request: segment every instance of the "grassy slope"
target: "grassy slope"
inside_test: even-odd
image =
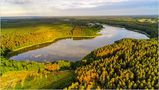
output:
[[[61,89],[71,84],[72,81],[74,81],[75,76],[73,71],[61,71],[57,72],[54,72],[47,75],[47,77],[39,77],[35,79],[29,79],[25,81],[24,80],[23,87],[19,82],[19,84],[15,86],[15,88],[20,89],[27,89],[25,88],[34,89]]]
[[[0,86],[1,89],[41,89],[39,88],[44,89],[54,88],[58,89],[63,88],[71,84],[72,81],[73,83],[75,76],[74,71],[65,71],[51,72],[47,74],[44,74],[38,73],[34,71],[14,71],[12,72],[8,72],[0,77],[1,81],[0,82],[1,83]]]
[[[1,57],[0,69],[1,73],[0,80],[0,88],[3,89],[14,89],[12,88],[20,89],[33,88],[31,89],[43,88],[47,88],[45,89],[52,88],[63,88],[71,84],[71,83],[74,79],[76,75],[75,75],[73,70],[70,70],[71,62],[67,61],[59,60],[61,61],[46,63],[40,63],[32,61],[33,62],[27,61],[20,61],[10,60]]]

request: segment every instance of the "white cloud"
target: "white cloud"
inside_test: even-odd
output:
[[[125,1],[126,0],[2,0],[1,3],[1,7],[0,11],[1,15],[2,15],[6,16],[7,14],[14,15],[20,15],[24,14],[25,15],[32,14],[37,15],[35,14],[40,14],[47,13],[47,14],[51,13],[51,14],[55,13],[59,13],[60,10],[67,10],[72,9],[76,10],[77,9],[94,8],[102,5],[114,3]]]
[[[39,6],[40,8],[40,6],[44,7],[42,6],[49,7],[59,9],[70,9],[75,8],[73,9],[80,8],[88,8],[97,7],[101,5],[104,5],[106,3],[110,4],[111,3],[115,3],[125,1],[127,0],[2,0],[2,3],[8,3],[25,5],[29,5],[31,7]]]
[[[70,9],[75,8],[73,9],[78,8],[91,8],[100,6],[105,4],[106,3],[112,3],[124,1],[126,0],[77,0],[79,1],[75,0],[66,0],[68,1],[64,0],[63,1],[59,0],[54,0],[52,1],[54,4],[53,3],[54,7],[54,8],[61,9]]]
[[[0,13],[2,16],[11,15],[9,16],[16,15],[52,15],[56,16],[63,15],[90,15],[94,14],[95,15],[100,14],[98,15],[114,14],[112,13],[116,14],[116,11],[113,11],[114,9],[118,11],[119,14],[129,14],[129,12],[127,11],[132,11],[130,10],[126,11],[120,9],[122,8],[127,9],[131,9],[128,7],[129,5],[137,11],[132,12],[132,13],[139,11],[135,5],[137,4],[142,4],[137,6],[141,6],[145,8],[148,6],[148,7],[152,4],[144,5],[145,2],[149,2],[154,1],[156,0],[1,0],[0,4]],[[151,11],[147,11],[148,13],[153,12],[152,9]],[[123,11],[125,12],[121,13],[119,13]],[[144,9],[141,10],[145,11]]]

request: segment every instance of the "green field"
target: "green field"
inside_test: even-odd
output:
[[[75,78],[75,75],[73,71],[61,71],[57,72],[49,73],[47,76],[39,77],[34,78],[36,79],[30,78],[23,82],[23,85],[20,84],[22,83],[18,83],[15,87],[15,88],[20,89],[27,89],[25,88],[34,89],[44,89],[42,88],[49,89],[58,89],[56,88],[60,89],[64,88],[69,85],[72,83],[70,82],[73,82]]]
[[[63,71],[53,72],[46,74],[46,75],[37,73],[32,71],[17,71],[15,72],[11,72],[6,74],[1,77],[1,88],[6,89],[27,89],[25,88],[34,89],[44,89],[42,88],[49,89],[54,89],[58,88],[60,89],[64,88],[69,85],[74,81],[75,77],[75,75],[73,71]]]

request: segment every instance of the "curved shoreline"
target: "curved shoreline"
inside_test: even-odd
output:
[[[57,38],[53,40],[47,41],[42,43],[38,43],[33,45],[25,46],[14,50],[8,53],[6,57],[9,58],[18,54],[32,50],[33,50],[44,47],[51,44],[63,39],[70,39],[68,38],[72,39],[76,39],[77,40],[79,38],[83,38],[87,39],[94,38],[97,36],[99,36],[99,34],[92,36],[77,36],[67,37]]]
[[[19,54],[25,52],[32,50],[38,49],[49,45],[56,42],[57,41],[64,39],[68,39],[71,38],[69,39],[74,38],[86,38],[84,39],[89,38],[96,38],[94,37],[101,35],[99,34],[92,36],[73,36],[69,37],[71,36],[65,37],[57,38],[53,40],[47,41],[42,43],[38,43],[33,45],[25,46],[14,50],[8,53],[6,57],[9,58],[11,57]],[[137,32],[145,35],[150,38],[150,37],[151,36],[146,33],[142,31],[133,29],[126,27],[118,25],[112,25],[106,24],[106,25],[118,27],[127,29],[131,31]]]
[[[108,25],[118,27],[127,29],[128,30],[140,33],[145,35],[149,38],[151,38],[151,36],[145,32],[138,29],[139,30],[135,29],[121,25],[117,25],[105,24]]]

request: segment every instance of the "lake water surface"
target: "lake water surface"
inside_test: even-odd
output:
[[[20,60],[28,60],[39,61],[41,62],[48,61],[65,60],[76,61],[80,60],[85,56],[95,49],[100,48],[98,47],[106,46],[104,45],[115,43],[113,42],[121,39],[124,38],[147,39],[149,38],[146,35],[136,32],[128,30],[124,28],[116,27],[107,25],[103,25],[104,27],[99,33],[103,35],[101,35],[91,39],[83,39],[79,40],[67,39],[60,40],[45,47],[33,50],[28,51],[17,55],[15,56],[13,56],[9,59]]]

